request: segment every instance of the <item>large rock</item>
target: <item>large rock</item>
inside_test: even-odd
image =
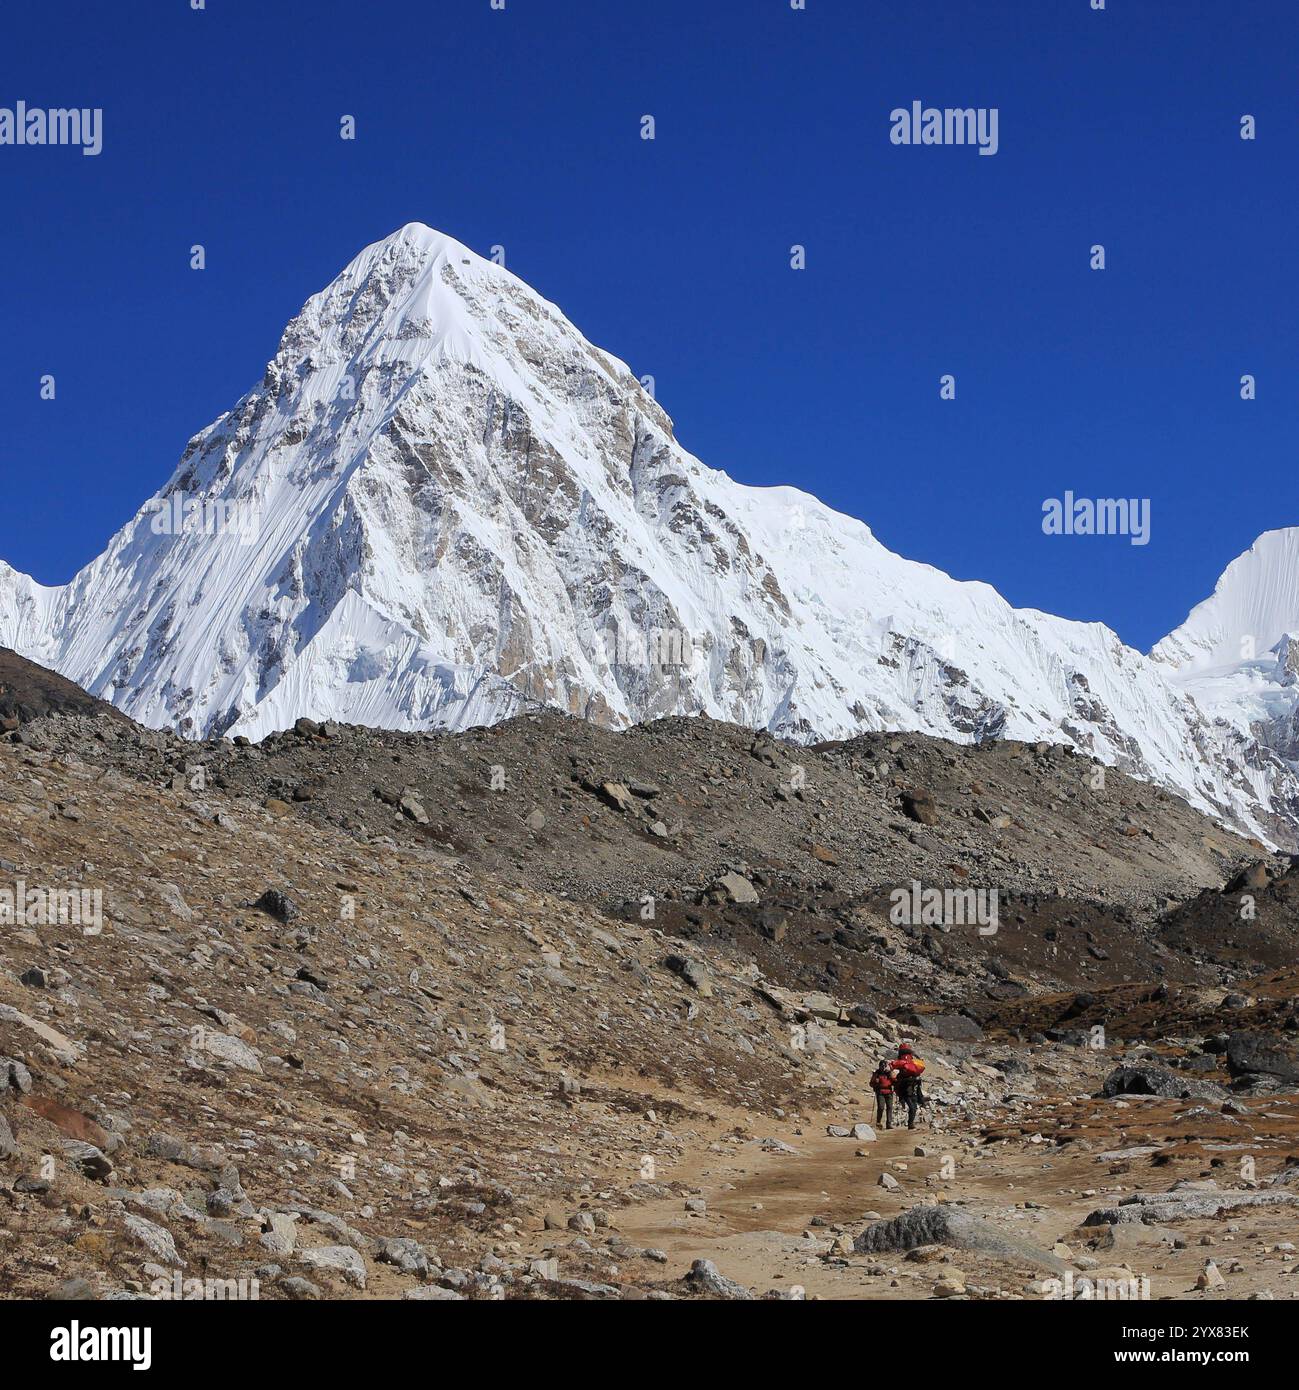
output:
[[[170,882],[161,882],[155,885],[155,890],[158,897],[173,915],[183,922],[189,922],[193,920],[193,912],[185,901],[178,885]]]
[[[1252,1208],[1299,1204],[1299,1191],[1272,1191],[1264,1192],[1200,1190],[1182,1188],[1160,1193],[1139,1193],[1123,1198],[1116,1207],[1096,1209],[1083,1222],[1084,1226],[1115,1225],[1130,1222],[1140,1222],[1150,1225],[1162,1225],[1169,1222],[1192,1219],[1213,1219],[1221,1212]]]
[[[1173,1098],[1222,1099],[1225,1093],[1222,1087],[1210,1082],[1192,1080],[1164,1068],[1143,1064],[1139,1065],[1120,1065],[1106,1077],[1102,1087],[1102,1097],[1111,1098],[1122,1095],[1145,1095]]]
[[[198,1048],[240,1069],[262,1075],[262,1066],[255,1052],[248,1045],[238,1038],[205,1027],[196,1030],[196,1039]]]
[[[1223,895],[1232,895],[1242,893],[1256,892],[1267,888],[1271,880],[1265,861],[1259,861],[1240,870],[1222,889]]]
[[[288,896],[278,889],[268,889],[250,907],[260,911],[283,923],[289,923],[298,916],[298,907]]]
[[[296,1214],[269,1211],[264,1214],[261,1244],[270,1253],[282,1256],[292,1253],[296,1246],[298,1220]]]
[[[1180,1238],[1172,1229],[1153,1223],[1124,1222],[1116,1225],[1106,1224],[1093,1239],[1093,1247],[1099,1251],[1139,1252],[1156,1246],[1173,1247]]]
[[[919,1205],[892,1219],[874,1223],[856,1237],[853,1249],[860,1254],[912,1249],[925,1245],[940,1245],[975,1251],[1063,1274],[1068,1266],[1063,1260],[981,1217],[949,1205]]]
[[[0,1057],[0,1092],[10,1088],[22,1096],[32,1091],[32,1077],[28,1068],[21,1062],[14,1058]]]
[[[759,896],[751,881],[736,872],[728,872],[715,881],[713,888],[729,901],[738,904],[755,904],[759,902]]]
[[[393,1265],[404,1273],[424,1277],[428,1275],[431,1265],[428,1254],[415,1239],[400,1237],[384,1237],[376,1240],[372,1248],[373,1257],[378,1262]]]
[[[300,1249],[296,1252],[298,1260],[312,1269],[339,1274],[349,1283],[364,1290],[367,1282],[367,1273],[364,1260],[357,1250],[348,1246],[337,1245]]]
[[[717,1297],[733,1300],[753,1300],[754,1296],[749,1289],[722,1275],[713,1261],[700,1259],[694,1261],[689,1272],[686,1276],[686,1281],[694,1288]]]
[[[918,823],[928,826],[937,825],[940,819],[937,806],[931,794],[922,790],[910,790],[903,793],[901,799],[902,810],[908,818]]]
[[[802,1010],[816,1018],[837,1022],[842,1012],[839,1003],[826,993],[812,992],[802,996],[799,1005]]]
[[[0,1021],[18,1025],[30,1031],[46,1045],[57,1060],[67,1066],[75,1065],[84,1054],[84,1048],[48,1025],[30,1017],[9,1005],[0,1004]]]
[[[973,1019],[961,1014],[921,1014],[915,1010],[901,1016],[901,1021],[923,1030],[927,1034],[943,1041],[956,1042],[977,1042],[983,1037],[983,1031],[978,1023]]]
[[[161,1263],[168,1267],[175,1268],[183,1267],[184,1263],[177,1251],[172,1234],[165,1228],[136,1214],[127,1214],[124,1218],[125,1231]]]
[[[713,996],[711,977],[707,969],[696,961],[677,955],[673,955],[666,958],[665,965],[683,979],[702,997],[708,998]]]
[[[1286,1082],[1299,1084],[1299,1050],[1278,1038],[1254,1032],[1236,1031],[1229,1035],[1227,1046],[1227,1065],[1233,1076],[1245,1076],[1261,1074],[1274,1076]]]
[[[604,782],[599,784],[596,794],[608,805],[621,812],[638,813],[638,808],[632,793],[625,784],[614,782]]]
[[[81,1170],[87,1177],[95,1181],[105,1181],[112,1176],[114,1169],[113,1163],[97,1146],[81,1140],[73,1139],[63,1139],[62,1148],[69,1163]]]

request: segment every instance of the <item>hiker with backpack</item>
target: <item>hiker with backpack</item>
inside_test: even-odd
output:
[[[892,1062],[894,1090],[907,1110],[908,1128],[914,1130],[918,1108],[924,1101],[921,1085],[921,1077],[925,1067],[924,1061],[916,1056],[910,1044],[904,1043],[899,1046],[897,1058]]]
[[[894,1081],[893,1064],[884,1058],[870,1078],[870,1085],[876,1097],[875,1125],[879,1125],[883,1117],[886,1129],[892,1129],[894,1098]]]

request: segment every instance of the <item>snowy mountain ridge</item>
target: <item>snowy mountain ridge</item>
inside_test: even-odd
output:
[[[1299,531],[1271,532],[1226,572],[1224,585],[1147,659],[1105,627],[1012,608],[987,584],[964,583],[886,550],[865,526],[793,488],[748,488],[705,466],[675,443],[672,423],[624,363],[591,345],[559,310],[503,268],[417,223],[366,248],[290,322],[260,384],[190,442],[172,478],[68,585],[48,589],[0,563],[0,643],[65,675],[142,722],[196,736],[243,733],[256,739],[303,716],[398,728],[455,727],[495,721],[539,701],[616,727],[673,713],[708,714],[810,741],[884,729],[916,730],[965,741],[993,737],[1062,742],[1168,787],[1263,838],[1291,844],[1299,821],[1299,742],[1275,672],[1218,671],[1242,633],[1299,633]]]

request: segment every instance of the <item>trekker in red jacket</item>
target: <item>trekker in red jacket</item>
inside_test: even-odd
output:
[[[877,1126],[884,1119],[886,1129],[892,1129],[894,1096],[893,1064],[887,1060],[882,1060],[870,1079],[870,1085],[876,1096],[876,1105],[875,1122]]]
[[[918,1107],[921,1102],[921,1076],[925,1068],[925,1063],[915,1055],[910,1045],[903,1042],[898,1049],[898,1055],[892,1064],[894,1071],[894,1088],[907,1109],[909,1129],[914,1129]]]

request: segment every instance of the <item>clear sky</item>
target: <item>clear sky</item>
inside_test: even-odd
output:
[[[1293,246],[1299,210],[1299,4],[1287,0],[1039,0],[805,0],[554,0],[329,0],[211,0],[197,13],[187,0],[46,0],[7,7],[0,56],[0,105],[102,107],[104,151],[0,146],[0,481],[0,556],[46,583],[66,581],[172,472],[187,440],[257,382],[286,321],[364,245],[416,219],[483,251],[503,244],[509,267],[562,307],[589,338],[651,375],[685,447],[746,483],[796,483],[866,521],[893,550],[995,586],[1015,604],[1106,623],[1145,648],[1209,593],[1222,567],[1265,529],[1298,523],[1299,336]],[[1042,502],[1064,493],[1151,499],[1151,542],[1042,535]],[[999,110],[999,152],[890,144],[889,111],[912,103]],[[1240,400],[1242,374],[1257,377],[1257,400]],[[956,400],[939,399],[942,374],[956,376]],[[1106,246],[1107,269],[1088,268],[1094,243]],[[791,245],[806,246],[807,269],[790,269]],[[339,139],[342,115],[356,117],[356,140]],[[1244,113],[1258,121],[1254,142],[1239,139]],[[189,269],[193,244],[205,246],[207,269]],[[640,139],[642,115],[656,117],[656,140]],[[55,376],[55,400],[39,399],[44,374]]]

